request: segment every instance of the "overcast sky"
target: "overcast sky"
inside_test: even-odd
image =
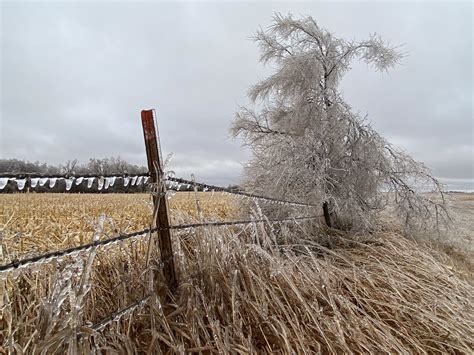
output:
[[[249,153],[229,137],[228,130],[238,105],[247,104],[247,89],[272,71],[258,63],[258,48],[249,38],[259,27],[268,27],[274,11],[313,16],[322,26],[345,39],[365,39],[374,31],[393,44],[404,44],[403,50],[410,53],[399,66],[387,74],[373,73],[365,64],[355,63],[343,82],[342,89],[347,100],[355,110],[367,115],[375,128],[391,141],[431,167],[436,175],[456,187],[474,189],[474,167],[473,86],[472,3],[434,2],[230,2],[226,3],[208,2],[54,2],[1,2],[1,79],[0,158],[14,158],[58,164],[74,157],[85,163],[91,157],[120,156],[133,163],[146,165],[139,110],[156,107],[163,154],[173,153],[171,168],[180,176],[187,178],[193,172],[197,179],[221,185],[239,181],[242,164],[249,158]]]

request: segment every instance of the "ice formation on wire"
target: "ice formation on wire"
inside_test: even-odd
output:
[[[43,186],[47,183],[49,179],[48,177],[43,177],[45,178],[40,178],[39,182],[39,186]]]
[[[30,181],[30,186],[33,188],[35,188],[37,185],[39,181],[39,178],[31,178]]]
[[[127,187],[128,186],[130,181],[130,177],[124,177],[124,187]]]
[[[9,180],[9,178],[0,178],[0,190],[4,189],[7,184]]]
[[[49,181],[49,186],[50,188],[54,188],[55,184],[56,186],[57,178],[53,177],[54,178],[50,178]]]
[[[67,179],[65,180],[66,184],[66,191],[69,191],[71,188],[74,181],[73,179]]]
[[[17,187],[19,191],[20,189],[20,191],[24,189],[26,183],[26,179],[16,179]]]

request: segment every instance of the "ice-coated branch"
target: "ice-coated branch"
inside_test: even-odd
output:
[[[259,109],[243,107],[237,112],[231,131],[234,136],[241,136],[252,149],[254,156],[245,169],[247,187],[255,192],[277,197],[303,200],[325,207],[324,212],[336,220],[334,225],[341,227],[371,228],[375,226],[382,211],[390,204],[394,205],[396,214],[406,221],[436,222],[449,220],[443,188],[426,167],[391,145],[373,129],[366,119],[353,112],[340,93],[339,84],[355,59],[371,64],[376,71],[385,71],[395,66],[403,57],[396,47],[390,45],[375,34],[362,41],[346,41],[337,37],[317,24],[315,20],[309,16],[297,19],[290,15],[275,14],[272,25],[265,31],[259,30],[254,38],[261,50],[261,62],[270,63],[277,68],[273,74],[254,85],[249,92],[249,97]],[[428,190],[436,193],[429,195],[421,193]]]

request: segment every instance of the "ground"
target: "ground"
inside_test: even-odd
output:
[[[0,353],[41,353],[90,352],[92,348],[102,352],[157,353],[304,353],[473,353],[474,307],[471,264],[474,195],[452,194],[454,223],[458,230],[442,240],[428,241],[411,240],[390,229],[362,235],[327,229],[308,222],[271,225],[252,224],[245,228],[238,226],[192,229],[173,232],[173,248],[179,283],[178,290],[168,293],[160,265],[159,249],[154,247],[155,235],[147,235],[20,269],[0,274]],[[96,234],[103,238],[148,228],[152,210],[150,195],[104,194],[17,194],[0,196],[0,259],[2,264],[17,258],[88,242]],[[203,220],[230,220],[240,218],[235,198],[226,194],[198,193],[198,204],[193,193],[179,193],[169,198],[172,224]]]

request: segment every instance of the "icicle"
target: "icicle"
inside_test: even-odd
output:
[[[104,188],[105,190],[109,188],[110,184],[110,178],[106,177],[105,180],[104,184]]]
[[[124,187],[127,187],[128,186],[130,181],[130,177],[124,177]]]
[[[25,186],[26,182],[26,179],[16,179],[17,187],[19,191],[23,190]]]
[[[149,177],[147,176],[144,177],[144,182],[143,183],[144,185],[148,183],[149,179]]]
[[[135,186],[138,176],[134,176],[133,178],[132,176],[131,186]]]
[[[87,188],[89,188],[89,190],[92,186],[94,182],[95,178],[94,177],[90,177],[88,178],[87,179]]]
[[[43,177],[45,178],[40,178],[39,183],[40,186],[43,186],[48,182],[49,178],[47,177]]]
[[[98,180],[98,189],[99,191],[102,190],[102,189],[104,185],[104,178],[102,177],[101,176]]]
[[[0,178],[0,190],[3,190],[7,184],[9,180],[9,178]]]
[[[112,176],[114,177],[110,177],[109,180],[109,186],[114,186],[116,180],[116,176]]]
[[[141,185],[143,178],[143,176],[139,176],[136,182],[136,185],[139,186]]]
[[[35,188],[37,185],[40,179],[38,178],[31,178],[30,183],[32,188]]]
[[[68,179],[65,180],[66,184],[66,191],[69,191],[71,188],[74,181],[74,179],[72,178]]]
[[[49,181],[49,186],[50,188],[54,188],[55,184],[56,184],[57,178],[50,178]]]
[[[84,178],[82,177],[78,177],[80,178],[77,178],[75,183],[76,185],[80,185],[82,182]]]

